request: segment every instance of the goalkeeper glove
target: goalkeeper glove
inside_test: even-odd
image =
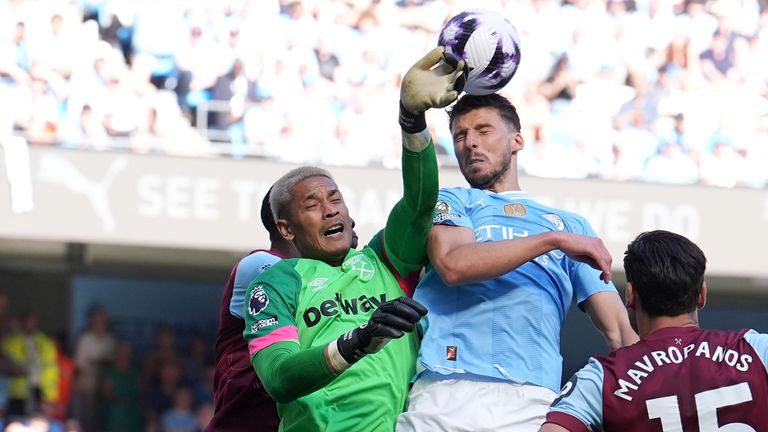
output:
[[[381,304],[373,314],[368,322],[353,330],[347,332],[329,345],[329,361],[334,372],[339,373],[368,354],[379,352],[390,340],[402,337],[405,332],[412,332],[421,318],[427,314],[427,308],[415,301],[406,297],[401,297]]]
[[[420,59],[407,71],[402,80],[400,98],[400,124],[403,130],[408,133],[417,133],[427,128],[424,113],[428,108],[442,108],[453,102],[458,96],[463,87],[466,64],[463,60],[459,60],[444,51],[444,47],[437,47]]]

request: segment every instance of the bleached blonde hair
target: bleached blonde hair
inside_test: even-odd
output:
[[[304,180],[311,177],[320,176],[326,177],[335,182],[330,172],[322,168],[311,166],[301,166],[290,171],[277,180],[272,187],[270,195],[270,208],[275,221],[286,216],[287,209],[292,199],[291,190],[295,185]]]

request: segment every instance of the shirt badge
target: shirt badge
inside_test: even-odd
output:
[[[365,282],[370,281],[375,276],[375,267],[364,254],[358,254],[345,261],[342,265],[342,270],[346,272],[352,272],[356,274],[359,279]]]
[[[452,361],[456,361],[457,359],[457,346],[446,346],[446,360]]]
[[[504,205],[503,209],[505,214],[509,216],[522,217],[527,216],[528,213],[526,208],[523,204],[519,203],[508,204]]]
[[[255,315],[259,313],[265,309],[269,303],[268,295],[263,289],[262,285],[257,285],[254,289],[251,294],[249,301],[249,314]]]
[[[564,228],[564,223],[562,219],[557,215],[553,214],[544,214],[543,217],[549,221],[558,231],[563,231],[565,227]]]

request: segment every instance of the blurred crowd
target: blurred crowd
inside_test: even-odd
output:
[[[109,313],[97,305],[90,311],[87,327],[72,334],[55,337],[47,334],[40,329],[37,315],[32,311],[10,316],[7,296],[0,292],[0,431],[12,432],[201,432],[208,423],[213,413],[213,364],[212,341],[196,338],[189,339],[184,350],[178,346],[176,334],[171,327],[160,326],[155,331],[154,344],[149,352],[138,355],[130,341],[120,339],[111,330]]]
[[[522,62],[516,76],[503,92],[517,105],[523,121],[526,149],[520,155],[521,170],[529,175],[564,178],[598,178],[723,186],[765,187],[768,177],[768,8],[763,0],[361,0],[6,0],[0,3],[0,95],[6,103],[0,110],[0,136],[12,130],[34,143],[83,148],[200,155],[260,156],[301,163],[395,167],[399,165],[400,134],[396,120],[399,80],[410,64],[434,46],[443,23],[459,11],[480,6],[501,11],[518,27],[522,42]],[[445,114],[436,110],[428,120],[446,165],[452,163],[452,147]]]

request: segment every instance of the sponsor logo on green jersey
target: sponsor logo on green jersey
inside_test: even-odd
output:
[[[311,306],[306,309],[303,315],[304,322],[308,327],[312,327],[318,324],[324,316],[329,317],[335,316],[339,314],[348,315],[370,314],[383,303],[388,301],[386,293],[379,294],[378,297],[362,295],[355,298],[343,298],[340,293],[336,293],[334,297],[320,302],[319,306]]]
[[[271,317],[257,321],[251,327],[252,332],[257,332],[263,328],[277,325],[279,323],[277,316],[271,316]]]

